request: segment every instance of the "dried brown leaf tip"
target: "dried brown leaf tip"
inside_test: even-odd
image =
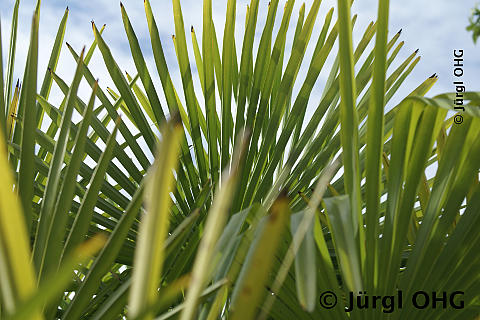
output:
[[[171,120],[174,125],[180,125],[182,124],[182,120],[179,112],[175,112],[171,114]]]
[[[282,199],[288,200],[288,190],[289,189],[285,188],[281,190],[277,199],[279,200]]]

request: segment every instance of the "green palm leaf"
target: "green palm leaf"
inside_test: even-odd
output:
[[[378,20],[362,27],[351,12],[352,1],[338,0],[336,8],[325,8],[316,0],[309,7],[303,4],[292,23],[295,1],[270,1],[262,26],[262,1],[250,0],[244,23],[237,24],[237,0],[227,0],[222,39],[216,36],[214,2],[203,0],[202,29],[190,27],[193,53],[189,52],[181,0],[173,0],[175,64],[169,65],[157,21],[163,17],[144,1],[150,48],[144,47],[137,23],[121,4],[120,12],[134,67],[124,74],[103,32],[94,24],[90,47],[79,54],[67,43],[67,48],[77,67],[66,82],[56,71],[67,27],[68,8],[60,20],[48,61],[48,69],[37,91],[39,57],[40,1],[35,8],[22,84],[13,85],[20,4],[18,0],[14,4],[6,67],[0,65],[0,172],[5,181],[0,186],[0,319],[229,319],[475,319],[478,315],[478,251],[480,142],[479,119],[480,93],[465,92],[465,112],[452,117],[454,92],[424,98],[438,79],[435,75],[422,82],[405,98],[397,95],[420,60],[418,49],[400,62],[398,57],[404,46],[400,32],[388,35],[389,1],[378,1]],[[416,292],[463,292],[463,309],[417,310],[411,304],[388,315],[386,307],[347,311],[349,295],[395,295],[399,289],[407,300]],[[101,88],[95,78],[100,69],[89,63],[96,53],[103,62],[114,87]],[[324,304],[326,291],[337,295],[337,304],[328,310]],[[89,98],[77,93],[84,78],[92,90]],[[353,27],[362,31],[355,48],[352,41]],[[53,87],[59,88],[60,102],[49,97]],[[179,69],[182,82],[174,83],[171,71]],[[234,38],[239,27],[245,33],[241,39]],[[199,80],[201,90],[194,90],[194,80]],[[146,63],[152,55],[155,69]],[[390,109],[385,106],[394,101],[401,101]],[[310,39],[317,28],[318,38]]]

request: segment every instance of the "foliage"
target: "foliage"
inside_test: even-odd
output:
[[[474,7],[476,8],[472,9],[472,13],[469,19],[469,26],[467,26],[467,30],[472,32],[472,37],[475,44],[477,40],[480,35],[480,10],[478,7]]]
[[[69,84],[55,72],[64,37],[68,10],[61,21],[41,87],[37,93],[40,0],[33,16],[29,51],[22,84],[13,85],[19,0],[15,3],[6,72],[0,63],[0,175],[0,261],[1,317],[8,319],[229,319],[381,319],[473,319],[479,314],[479,270],[480,150],[480,93],[466,92],[462,125],[451,116],[453,93],[430,98],[423,97],[437,80],[435,75],[427,79],[390,111],[384,109],[419,61],[418,50],[399,63],[393,64],[404,42],[397,43],[401,32],[388,36],[389,1],[379,1],[377,22],[369,24],[355,49],[351,39],[356,16],[351,16],[349,0],[339,0],[336,16],[332,7],[325,15],[318,39],[310,39],[320,11],[320,0],[315,0],[309,9],[302,5],[297,19],[292,48],[287,48],[287,32],[295,1],[286,1],[280,26],[274,29],[280,1],[271,0],[264,29],[256,30],[260,0],[251,0],[246,16],[244,36],[239,57],[234,34],[237,1],[228,0],[223,42],[220,47],[212,19],[212,0],[204,0],[202,41],[191,27],[195,63],[201,85],[201,96],[195,91],[180,0],[172,0],[175,23],[174,43],[183,87],[175,87],[166,60],[150,0],[145,0],[145,11],[156,69],[149,71],[132,24],[123,5],[120,10],[135,66],[134,77],[122,72],[96,24],[92,23],[94,42],[80,53],[66,44],[77,65]],[[349,294],[394,295],[401,289],[406,301],[416,290],[443,292],[463,291],[464,309],[444,308],[420,310],[407,303],[390,315],[387,306],[345,312]],[[101,89],[89,64],[94,53],[99,51],[116,88]],[[312,117],[305,118],[306,109],[321,71],[330,73]],[[86,80],[93,92],[85,101],[76,94],[81,80]],[[53,84],[64,93],[62,104],[53,105],[49,96]],[[323,296],[327,290],[337,296],[337,306],[327,310]],[[157,88],[150,75],[158,71],[162,89]],[[253,50],[256,31],[262,31],[257,51]],[[301,64],[309,64],[306,76],[299,74]],[[315,45],[314,54],[307,56],[307,45]],[[328,56],[336,56],[332,66],[326,64]],[[73,113],[81,113],[82,120],[75,123]],[[298,93],[291,90],[296,83],[301,87]],[[163,93],[168,105],[159,103]],[[374,50],[368,49],[375,35]]]

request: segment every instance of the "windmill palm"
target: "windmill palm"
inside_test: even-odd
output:
[[[228,0],[223,41],[220,46],[212,20],[212,0],[204,0],[201,46],[192,27],[191,36],[202,95],[196,95],[180,0],[172,0],[175,25],[174,42],[182,86],[174,86],[149,0],[144,5],[156,70],[148,69],[132,24],[123,5],[121,13],[135,68],[131,76],[122,72],[96,24],[92,24],[94,41],[86,51],[67,47],[77,65],[70,84],[55,72],[62,45],[68,10],[61,21],[41,88],[37,93],[38,34],[40,1],[33,16],[30,44],[22,85],[12,90],[19,0],[14,7],[5,85],[1,65],[1,110],[0,169],[4,180],[0,187],[0,242],[1,316],[16,319],[171,319],[250,319],[383,318],[474,319],[478,314],[478,211],[480,204],[478,174],[480,159],[479,93],[466,93],[467,104],[459,125],[449,113],[453,94],[423,98],[438,78],[432,75],[390,111],[384,109],[419,61],[418,50],[392,69],[403,42],[397,43],[401,32],[388,36],[388,1],[379,1],[378,22],[369,24],[355,49],[352,43],[352,28],[357,16],[351,16],[350,1],[339,0],[335,16],[333,7],[326,13],[318,39],[311,39],[322,1],[300,8],[291,51],[287,47],[287,33],[295,1],[286,2],[278,32],[273,30],[280,1],[271,1],[256,53],[253,49],[260,1],[252,0],[246,16],[244,36],[239,57],[234,35],[236,0]],[[395,295],[398,289],[408,298],[417,290],[453,293],[462,290],[464,307],[460,310],[453,307],[419,310],[409,303],[389,316],[389,306],[347,312],[349,294]],[[115,88],[101,89],[89,64],[95,51],[100,52]],[[310,119],[304,116],[321,70],[330,72],[321,97]],[[61,105],[52,105],[48,93],[55,84],[65,95]],[[82,78],[92,87],[91,97],[86,102],[77,95]],[[301,63],[309,64],[305,78],[298,76]],[[74,110],[83,115],[80,122],[71,121]],[[308,43],[316,45],[312,56],[305,54]],[[156,71],[160,77],[161,90],[151,78]],[[335,62],[330,66],[325,62],[336,54]],[[47,117],[52,121],[47,128],[42,125]],[[296,83],[301,87],[298,93],[291,90]],[[167,105],[160,103],[163,93]]]

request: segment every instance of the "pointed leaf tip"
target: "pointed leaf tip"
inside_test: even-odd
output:
[[[288,190],[287,188],[283,188],[280,192],[278,196],[277,200],[284,199],[288,199]]]
[[[398,34],[401,34],[403,29],[402,27],[398,32]]]
[[[418,47],[415,51],[415,53],[418,53],[419,51]]]
[[[182,124],[181,116],[179,112],[175,111],[177,112],[172,113],[171,116],[171,120],[175,125],[179,125]]]

